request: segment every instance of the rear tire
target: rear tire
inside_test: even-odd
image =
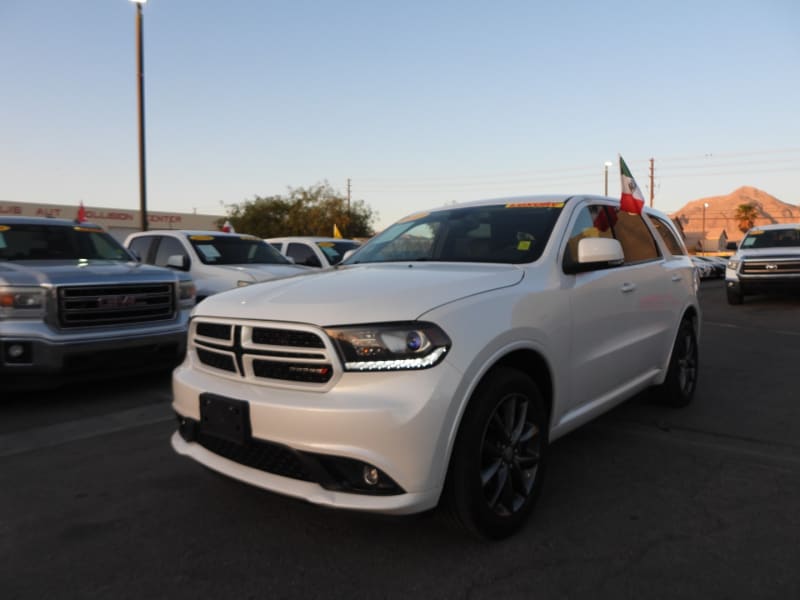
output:
[[[497,367],[488,374],[475,390],[462,420],[453,450],[444,495],[444,499],[451,513],[459,523],[473,534],[485,539],[502,539],[519,531],[532,510],[541,488],[544,472],[548,433],[547,415],[542,397],[536,385],[528,376],[513,368]]]
[[[699,368],[699,354],[696,336],[691,320],[686,317],[681,323],[674,343],[667,374],[664,383],[657,388],[657,392],[662,403],[677,408],[687,406],[693,398],[696,388]]]

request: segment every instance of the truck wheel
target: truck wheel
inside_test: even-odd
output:
[[[728,304],[733,305],[739,305],[743,304],[744,299],[742,294],[731,289],[732,288],[726,288]]]
[[[657,390],[660,399],[663,403],[676,408],[688,405],[693,398],[697,383],[699,360],[699,354],[697,341],[693,326],[689,319],[684,319],[680,326],[675,340],[665,381]]]
[[[491,371],[477,387],[464,414],[452,454],[444,498],[454,518],[468,530],[479,537],[489,539],[505,538],[519,530],[532,510],[541,488],[544,471],[548,432],[547,418],[540,392],[532,379],[514,368],[499,367]]]

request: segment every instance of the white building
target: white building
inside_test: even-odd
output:
[[[99,207],[84,205],[87,221],[101,226],[121,242],[131,233],[141,230],[140,211],[133,210]],[[217,221],[226,217],[218,215],[148,211],[148,229],[179,229],[218,230]],[[4,201],[0,200],[0,217],[9,216],[49,217],[56,218],[77,219],[79,205],[42,204]]]

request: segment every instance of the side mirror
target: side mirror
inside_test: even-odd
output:
[[[190,261],[188,256],[177,254],[179,255],[171,255],[168,257],[167,264],[168,267],[173,268],[184,271],[188,271],[190,267]]]
[[[615,239],[605,238],[584,238],[579,241],[578,246],[578,259],[577,263],[566,264],[564,269],[566,273],[576,273],[604,269],[620,265],[624,262],[624,255],[622,247],[619,241]]]

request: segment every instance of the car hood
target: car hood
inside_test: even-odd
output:
[[[56,285],[106,283],[137,283],[141,281],[175,281],[179,276],[173,270],[141,264],[133,261],[109,261],[91,260],[87,261],[65,260],[36,260],[38,261],[0,262],[0,283],[19,285],[36,285],[47,284]]]
[[[323,326],[352,323],[363,323],[414,320],[431,309],[458,299],[490,290],[515,285],[523,278],[523,269],[510,265],[470,265],[402,263],[383,263],[351,266],[239,288],[208,298],[195,309],[195,315],[312,323]]]
[[[244,265],[214,265],[214,269],[226,272],[230,274],[231,278],[248,278],[255,282],[264,281],[296,275],[300,273],[306,272],[310,269],[304,266],[288,264],[246,264]]]

